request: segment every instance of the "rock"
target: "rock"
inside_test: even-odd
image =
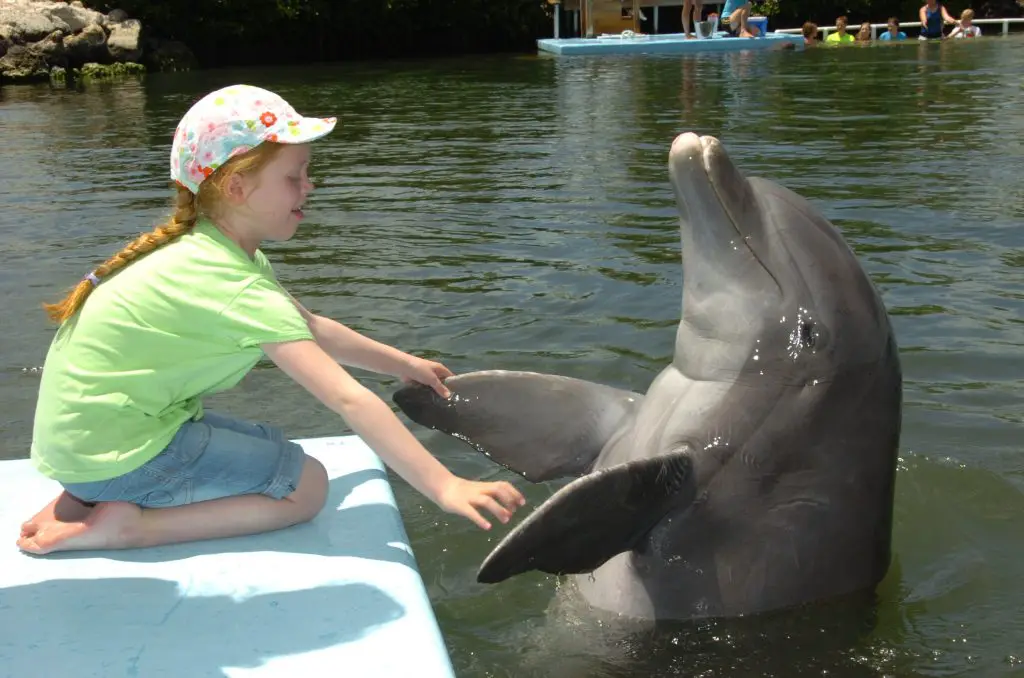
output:
[[[111,58],[115,61],[137,61],[142,53],[142,25],[137,19],[128,19],[109,26],[110,30],[107,40],[107,48]]]
[[[196,58],[188,47],[177,41],[149,40],[140,21],[130,18],[123,9],[114,9],[105,14],[85,6],[81,0],[69,2],[54,0],[0,0],[0,79],[11,81],[35,81],[49,77],[55,81],[70,80],[78,76],[93,78],[133,74],[147,70],[139,62],[143,61],[155,70],[187,70],[196,66]]]
[[[8,24],[12,43],[23,44],[40,40],[57,30],[61,30],[67,33],[72,32],[67,23],[48,14],[41,3],[17,3],[13,4],[6,2],[0,4],[0,25]]]
[[[106,47],[107,41],[106,33],[99,24],[94,23],[86,27],[82,32],[64,37],[63,43],[69,64],[73,66],[79,66],[87,62],[105,60],[108,54]]]
[[[55,31],[43,39],[28,46],[30,51],[34,52],[41,56],[47,64],[59,64],[64,62],[65,56],[65,50],[63,42],[63,33],[60,29]]]
[[[110,24],[116,24],[125,21],[129,18],[128,14],[122,9],[113,9],[106,15],[107,23]]]
[[[49,70],[43,55],[27,47],[20,45],[13,45],[0,60],[0,79],[21,82],[31,82],[49,80]]]
[[[44,12],[55,21],[59,20],[64,22],[72,33],[80,31],[91,24],[100,24],[105,16],[97,11],[85,9],[80,3],[69,5],[57,2],[48,7]]]
[[[168,40],[152,39],[147,43],[145,65],[155,71],[175,71],[190,70],[197,65],[197,59],[190,49],[181,42]]]

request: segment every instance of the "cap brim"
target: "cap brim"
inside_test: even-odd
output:
[[[297,144],[313,141],[329,134],[335,127],[338,119],[334,117],[324,118],[304,117],[297,120],[290,120],[279,126],[272,134],[276,135],[276,143]]]

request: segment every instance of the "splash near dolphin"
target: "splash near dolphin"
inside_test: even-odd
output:
[[[427,387],[408,386],[394,393],[394,400],[413,421],[457,437],[529,481],[574,478],[507,534],[480,566],[478,581],[495,583],[530,569],[572,576],[585,601],[597,608],[642,619],[686,619],[753,614],[875,588],[890,564],[895,475],[901,425],[902,377],[895,337],[882,298],[837,229],[801,196],[768,180],[743,176],[717,139],[686,133],[673,140],[668,166],[679,212],[683,278],[682,311],[672,360],[642,394],[561,376],[526,372],[480,371],[454,377],[445,382],[454,395],[445,401]]]

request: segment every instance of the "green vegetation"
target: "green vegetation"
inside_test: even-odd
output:
[[[109,79],[126,76],[143,74],[147,71],[144,66],[140,64],[132,62],[122,62],[109,64],[88,63],[84,64],[80,70],[76,69],[75,75],[85,79]]]
[[[121,62],[109,64],[87,63],[80,68],[74,68],[70,70],[70,78],[77,81],[106,80],[143,74],[147,71],[143,65],[132,62]],[[48,76],[51,81],[57,83],[67,83],[69,76],[69,70],[63,67],[53,67],[49,72]]]

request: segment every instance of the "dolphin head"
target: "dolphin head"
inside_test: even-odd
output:
[[[733,377],[741,371],[798,382],[826,376],[839,363],[846,365],[874,361],[888,348],[879,338],[889,336],[888,318],[876,290],[837,230],[805,198],[768,180],[744,177],[716,138],[686,133],[676,137],[670,151],[669,170],[679,209],[683,267],[683,311],[676,342],[675,367],[692,378]]]

